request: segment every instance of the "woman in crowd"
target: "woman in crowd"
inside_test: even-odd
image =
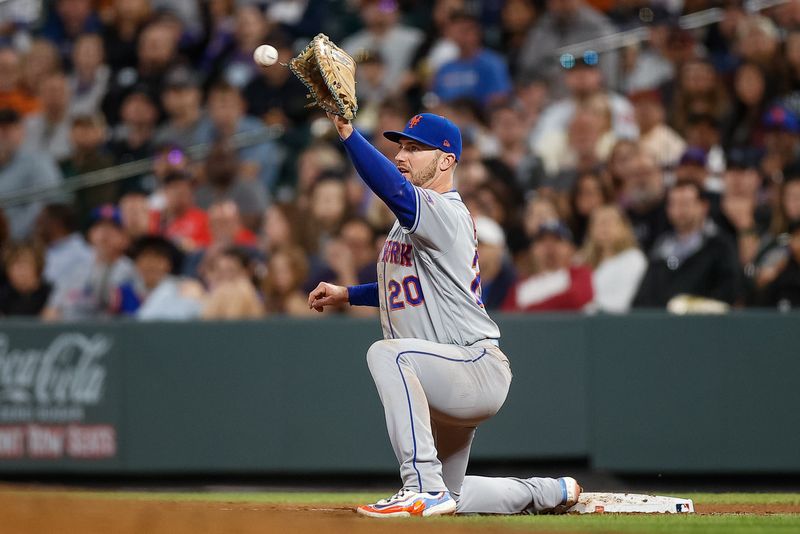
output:
[[[203,319],[223,319],[230,320],[262,317],[264,313],[264,307],[258,292],[253,284],[251,274],[249,270],[250,257],[246,252],[236,247],[228,247],[217,254],[210,260],[207,275],[209,290],[203,309],[202,314]]]
[[[603,182],[599,174],[588,172],[579,176],[569,193],[569,202],[570,214],[568,222],[576,243],[579,247],[584,241],[589,220],[594,210],[612,201],[612,196],[610,191]]]
[[[307,296],[303,289],[303,285],[308,273],[308,263],[305,254],[301,248],[294,246],[286,246],[275,251],[269,258],[267,266],[267,273],[262,285],[267,313],[276,314],[284,314],[292,316],[313,316],[314,312],[307,306]]]
[[[627,312],[647,267],[647,261],[644,255],[639,249],[631,227],[619,208],[614,205],[606,205],[596,209],[591,216],[586,240],[580,254],[582,261],[593,269],[592,279],[594,298],[588,309],[616,313]]]
[[[3,266],[7,279],[6,283],[0,283],[0,316],[38,316],[44,308],[52,288],[42,277],[44,266],[44,256],[41,248],[28,244],[13,244],[7,247],[3,255]]]

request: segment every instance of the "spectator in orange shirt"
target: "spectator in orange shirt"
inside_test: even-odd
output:
[[[540,226],[533,239],[531,250],[538,270],[536,274],[518,281],[509,292],[501,308],[506,311],[553,311],[580,310],[593,299],[592,271],[584,266],[573,266],[574,247],[569,229],[561,221],[547,221]]]
[[[203,210],[196,207],[193,195],[193,186],[190,175],[180,172],[174,172],[167,175],[164,180],[164,186],[165,206],[162,212],[151,212],[151,233],[160,234],[174,242],[183,252],[191,252],[210,245],[211,238],[208,215]]]

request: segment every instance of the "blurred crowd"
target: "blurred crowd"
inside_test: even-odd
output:
[[[375,282],[377,254],[395,218],[355,175],[329,122],[320,110],[308,107],[304,87],[284,66],[258,67],[251,54],[260,43],[272,43],[284,64],[322,31],[357,59],[359,109],[355,125],[390,160],[398,148],[380,132],[401,129],[414,113],[429,111],[450,117],[462,129],[464,150],[456,171],[457,187],[476,221],[484,305],[489,309],[522,312],[557,310],[621,313],[636,308],[715,311],[754,306],[786,310],[800,306],[800,0],[750,12],[740,2],[701,0],[210,0],[6,0],[0,8],[0,315],[72,320],[132,317],[141,319],[252,318],[273,314],[309,316],[306,293],[322,280],[342,285]],[[349,307],[340,313],[371,316],[375,309]]]

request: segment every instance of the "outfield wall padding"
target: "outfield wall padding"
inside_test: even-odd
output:
[[[334,318],[321,320],[271,319],[267,321],[226,323],[88,323],[56,325],[3,321],[0,325],[0,473],[225,474],[362,473],[395,471],[396,465],[385,431],[382,409],[365,362],[366,350],[381,334],[376,321]],[[800,465],[800,314],[752,313],[682,318],[653,312],[624,316],[542,315],[497,317],[503,335],[501,346],[511,359],[514,378],[506,404],[496,417],[479,428],[472,455],[475,460],[516,461],[587,458],[595,468],[627,473],[799,473]]]

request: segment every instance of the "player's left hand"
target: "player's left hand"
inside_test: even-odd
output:
[[[325,306],[333,306],[345,304],[349,302],[349,293],[346,287],[330,284],[326,282],[321,282],[314,290],[310,292],[308,299],[308,307],[322,313]]]

